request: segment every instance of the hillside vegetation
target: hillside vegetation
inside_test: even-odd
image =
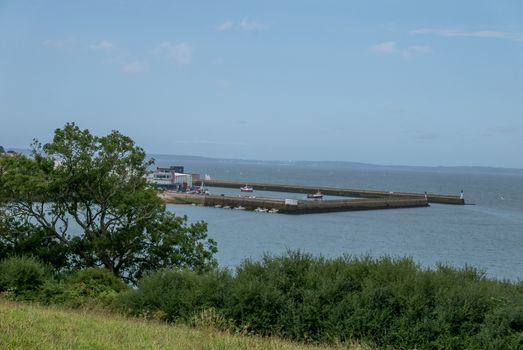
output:
[[[10,349],[152,349],[177,349],[181,350],[192,349],[275,349],[292,350],[337,349],[332,347],[309,346],[292,343],[277,339],[235,335],[206,328],[196,329],[181,325],[174,326],[158,322],[120,317],[113,314],[65,310],[56,308],[46,308],[20,303],[10,302],[0,299],[0,348],[5,350]],[[354,345],[344,347],[344,349],[362,350],[367,348]]]
[[[32,257],[15,257],[0,261],[0,293],[5,299],[27,301],[84,309],[95,309],[173,324],[198,328],[205,327],[236,334],[271,337],[318,345],[350,344],[354,341],[381,348],[402,349],[523,349],[523,283],[487,279],[482,272],[470,267],[459,269],[441,265],[435,269],[423,269],[408,258],[356,258],[346,257],[327,259],[297,252],[290,252],[282,256],[267,256],[260,261],[245,261],[234,272],[216,269],[212,271],[201,272],[179,269],[162,269],[143,277],[135,288],[130,288],[105,269],[86,269],[64,274],[53,272]]]

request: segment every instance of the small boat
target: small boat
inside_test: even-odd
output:
[[[261,208],[259,207],[257,208],[253,211],[258,212],[266,213],[268,210],[267,208]]]
[[[274,208],[273,208],[269,210],[268,213],[278,213],[279,210]]]
[[[231,209],[231,207],[226,205],[227,206],[223,206],[223,209]]]
[[[235,207],[234,206],[234,210],[245,210],[246,208],[240,205],[241,206]]]
[[[222,205],[218,204],[213,207],[215,208],[222,208]]]
[[[239,191],[244,192],[253,192],[253,188],[247,185],[247,184],[239,189],[241,190]]]
[[[316,193],[312,194],[307,194],[307,198],[310,199],[321,199],[323,198],[323,194],[318,190]]]
[[[209,192],[207,188],[205,188],[204,181],[202,181],[201,185],[197,188],[196,187],[195,192],[196,194],[205,195],[209,195]]]

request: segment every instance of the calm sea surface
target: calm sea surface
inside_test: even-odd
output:
[[[260,213],[170,204],[169,209],[180,215],[187,215],[191,222],[201,220],[208,222],[208,234],[218,242],[217,258],[221,266],[234,267],[247,258],[257,259],[264,253],[280,254],[289,249],[296,249],[327,257],[334,257],[346,254],[358,256],[368,254],[372,256],[409,256],[423,266],[431,267],[440,262],[459,267],[472,265],[485,270],[488,276],[500,279],[523,280],[523,172],[478,169],[477,171],[460,169],[371,167],[348,164],[273,162],[269,163],[181,158],[174,156],[155,156],[158,165],[185,164],[186,172],[205,173],[217,179],[284,183],[354,188],[458,194],[464,189],[466,201],[476,205],[454,206],[433,204],[428,208],[385,210],[315,214],[298,216]],[[210,192],[239,194],[239,190],[214,188]],[[273,194],[290,198],[303,198],[298,194]],[[255,191],[255,195],[261,196],[272,193]]]

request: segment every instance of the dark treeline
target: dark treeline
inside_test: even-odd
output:
[[[110,274],[97,269],[84,270],[60,277],[53,276],[31,258],[12,258],[0,263],[0,290],[10,297],[35,300],[45,303],[63,303],[74,306],[99,304],[134,316],[158,318],[165,321],[214,326],[225,330],[264,335],[269,335],[306,342],[335,343],[357,340],[382,348],[453,349],[523,349],[523,284],[487,279],[482,272],[472,268],[457,269],[442,265],[434,269],[423,269],[409,259],[344,257],[335,259],[327,259],[297,252],[290,252],[284,256],[276,257],[267,256],[260,261],[246,261],[233,272],[225,270],[216,270],[200,273],[187,270],[164,269],[150,274],[140,280],[136,288],[128,289]],[[31,278],[29,271],[36,271]]]

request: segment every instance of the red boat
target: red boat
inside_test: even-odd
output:
[[[247,185],[244,185],[246,186],[240,188],[240,191],[243,192],[253,192],[253,188]]]
[[[323,198],[323,194],[319,191],[315,192],[317,193],[311,194],[307,194],[307,198],[310,199],[321,199]]]

